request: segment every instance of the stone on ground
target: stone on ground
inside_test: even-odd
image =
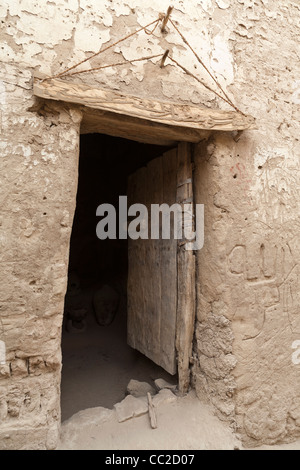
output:
[[[141,382],[137,380],[131,379],[127,387],[127,392],[131,395],[137,398],[140,397],[147,396],[148,391],[151,395],[153,395],[157,392],[155,390],[149,383],[145,382]]]
[[[163,404],[171,403],[177,400],[177,397],[173,394],[171,390],[167,389],[161,389],[158,394],[153,397],[153,404],[155,408],[156,408],[162,405]]]
[[[176,390],[177,386],[178,385],[171,384],[165,380],[161,378],[157,379],[154,382],[158,390],[165,389]]]
[[[96,427],[101,426],[113,417],[115,411],[102,407],[96,407],[80,411],[63,423],[62,430],[61,438],[66,442],[72,442],[72,439],[79,429],[84,433],[82,434],[88,433],[92,426]]]
[[[123,401],[114,405],[117,415],[118,422],[120,423],[130,419],[134,417],[137,417],[147,413],[148,411],[148,406],[147,399],[133,397],[132,395],[128,395]]]

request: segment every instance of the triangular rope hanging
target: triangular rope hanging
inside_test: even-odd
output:
[[[218,81],[210,71],[182,33],[174,21],[170,18],[173,8],[171,5],[168,9],[166,14],[159,14],[159,17],[155,20],[111,44],[72,66],[57,74],[42,80],[42,81],[65,77],[85,73],[94,72],[106,68],[124,65],[141,61],[149,60],[161,57],[160,65],[161,69],[165,64],[166,60],[168,59],[186,74],[197,80],[200,84],[213,93],[232,107],[239,113],[245,116],[245,114],[237,108],[222,87]],[[82,70],[78,71],[74,71],[74,69],[97,56],[101,54],[142,31],[149,35],[152,35],[161,21],[161,31],[165,32],[168,20],[183,41],[193,53],[197,60],[217,86],[224,96],[217,92],[178,62],[178,61],[171,57],[168,50],[160,54],[151,55],[115,63]],[[152,26],[154,28],[150,31],[147,29]]]

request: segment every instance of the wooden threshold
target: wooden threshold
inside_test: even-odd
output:
[[[251,116],[246,116],[234,111],[226,111],[170,102],[161,101],[138,97],[112,90],[91,87],[78,83],[74,83],[58,79],[41,80],[35,76],[33,90],[34,95],[40,98],[72,103],[81,106],[83,117],[81,128],[81,133],[89,133],[98,132],[148,143],[155,143],[168,145],[182,141],[195,143],[208,137],[212,131],[227,131],[255,129],[255,119]]]

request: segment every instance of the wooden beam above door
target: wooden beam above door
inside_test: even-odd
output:
[[[40,98],[71,103],[82,106],[83,118],[81,129],[81,133],[89,133],[98,132],[148,143],[155,143],[168,145],[181,141],[192,142],[196,143],[208,137],[212,131],[227,131],[255,129],[255,119],[251,116],[246,116],[234,111],[229,111],[193,106],[186,104],[160,101],[129,95],[118,91],[84,85],[80,83],[74,83],[59,79],[43,80],[39,77],[34,77],[33,94]]]

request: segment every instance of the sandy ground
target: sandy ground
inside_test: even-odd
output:
[[[230,450],[237,449],[244,450],[242,445],[227,425],[214,416],[213,411],[209,405],[201,404],[193,391],[186,396],[181,398],[177,397],[173,403],[164,403],[156,409],[158,428],[154,429],[151,428],[148,414],[130,419],[122,423],[118,423],[116,411],[100,407],[84,410],[74,415],[62,425],[61,441],[58,450],[197,450]],[[290,444],[260,447],[254,450],[300,450],[300,441]]]
[[[174,449],[178,450],[201,449],[233,449],[240,444],[225,424],[221,422],[213,415],[209,406],[201,404],[193,392],[182,398],[177,398],[175,402],[163,404],[157,408],[157,429],[151,428],[148,414],[135,418],[130,419],[122,423],[118,423],[115,410],[109,410],[101,408],[96,408],[80,412],[64,423],[62,427],[62,437],[59,449],[76,449],[92,450],[99,449],[112,450],[116,449],[123,450],[141,450],[150,449],[169,450]]]
[[[158,429],[151,429],[148,413],[119,423],[114,404],[122,401],[125,397],[127,385],[131,379],[147,382],[153,386],[156,378],[163,378],[169,382],[176,383],[176,377],[172,377],[145,357],[126,345],[126,317],[121,315],[108,327],[99,327],[93,317],[89,314],[87,331],[79,334],[63,334],[63,363],[62,386],[62,429],[61,440],[58,449],[85,450],[101,449],[108,450],[142,450],[147,449],[156,450],[204,450],[243,449],[242,445],[226,423],[222,422],[215,416],[212,408],[200,402],[193,391],[184,397],[175,397],[173,402],[162,402],[156,409]],[[300,450],[300,441],[295,443],[277,446],[263,446],[258,449],[291,450]]]

